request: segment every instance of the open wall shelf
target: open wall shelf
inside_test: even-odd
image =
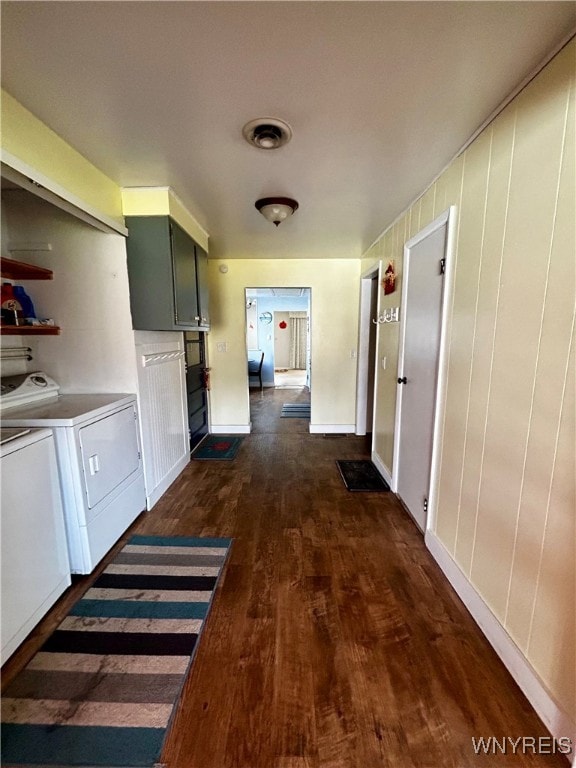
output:
[[[0,261],[0,271],[2,277],[13,280],[49,280],[53,279],[53,274],[52,270],[2,257]]]
[[[56,326],[24,326],[4,325],[0,325],[0,335],[60,335],[60,328]]]
[[[53,279],[53,274],[52,270],[18,261],[2,257],[0,261],[0,274],[2,278],[15,281],[24,280],[49,280]],[[60,328],[56,326],[30,326],[0,325],[0,335],[58,335],[60,332]]]

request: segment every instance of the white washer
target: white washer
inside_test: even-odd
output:
[[[58,395],[58,385],[41,371],[17,377],[3,377],[1,399],[2,427],[49,427],[54,434],[65,520],[71,573],[89,574],[146,506],[142,461],[140,447],[136,396],[132,394],[74,394]]]
[[[49,429],[0,429],[0,451],[2,478],[1,489],[1,633],[1,660],[3,664],[71,583],[68,553],[53,434]]]

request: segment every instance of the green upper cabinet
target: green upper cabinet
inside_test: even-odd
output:
[[[125,219],[129,233],[127,241],[128,269],[130,285],[130,299],[133,327],[137,330],[209,330],[207,275],[207,254],[177,223],[167,216],[130,216]]]

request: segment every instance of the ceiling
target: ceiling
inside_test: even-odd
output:
[[[210,256],[228,258],[356,258],[421,193],[500,103],[576,25],[575,2],[339,2],[275,1],[253,2],[153,1],[127,2],[8,2],[2,2],[2,82],[5,89],[121,186],[170,186],[210,235]],[[293,141],[278,150],[259,150],[244,142],[241,127],[252,118],[272,116],[286,120],[293,129]],[[277,195],[296,198],[301,208],[277,228],[265,220],[253,207],[257,198]]]

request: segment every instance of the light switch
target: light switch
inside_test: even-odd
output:
[[[381,358],[381,365],[382,369],[386,370],[387,361],[387,357],[385,356]]]
[[[228,352],[227,351],[227,342],[217,342],[216,347],[217,352],[222,353]]]

